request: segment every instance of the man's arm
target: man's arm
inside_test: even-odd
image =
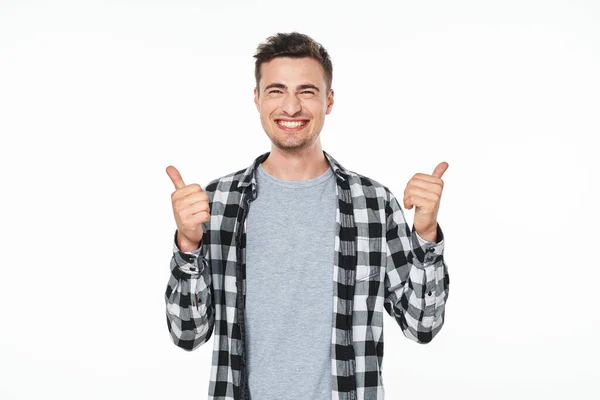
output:
[[[390,316],[394,317],[406,337],[419,343],[428,343],[435,337],[444,324],[445,306],[449,291],[449,277],[447,267],[443,259],[444,239],[441,227],[437,224],[437,242],[431,242],[420,238],[415,229],[410,230],[397,200],[387,188],[388,200],[386,207],[386,244],[387,254],[384,307]]]
[[[179,249],[177,243],[177,232],[176,230],[173,245],[173,253],[170,264],[171,273],[165,294],[167,323],[169,332],[174,343],[185,350],[192,351],[208,341],[212,334],[214,327],[214,307],[211,296],[212,284],[208,261],[205,256],[204,235],[201,241],[198,249],[190,252],[184,252]],[[204,234],[208,234],[205,226]]]

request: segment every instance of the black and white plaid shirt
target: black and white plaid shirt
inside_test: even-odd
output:
[[[374,180],[345,169],[327,152],[323,152],[336,176],[337,186],[336,235],[335,242],[333,318],[331,350],[332,366],[332,400],[383,400],[384,396],[381,369],[383,354],[383,310],[393,317],[406,337],[419,343],[429,343],[443,326],[449,289],[449,275],[443,256],[444,242],[441,227],[437,226],[437,242],[428,242],[419,237],[414,228],[410,229],[397,200],[388,188]],[[203,188],[208,195],[211,214],[210,220],[203,225],[204,235],[198,250],[184,253],[178,249],[176,230],[170,267],[171,272],[165,294],[167,323],[172,340],[179,347],[191,351],[208,341],[214,331],[214,342],[208,399],[247,400],[248,396],[245,365],[246,359],[244,332],[246,219],[250,204],[257,194],[256,167],[269,156],[268,152],[259,156],[249,167],[214,180]]]

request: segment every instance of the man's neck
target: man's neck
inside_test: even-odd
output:
[[[261,163],[262,166],[268,174],[280,180],[299,181],[312,179],[320,176],[325,173],[330,166],[320,147],[310,151],[299,154],[292,154],[284,152],[275,147],[271,151],[266,160]]]

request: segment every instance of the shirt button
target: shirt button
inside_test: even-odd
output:
[[[191,272],[192,271],[196,271],[196,267],[192,267],[194,266],[190,267]]]
[[[432,293],[430,290],[428,293],[428,296],[431,296],[432,294]]]
[[[435,251],[434,247],[429,247],[427,251],[431,253],[433,253]]]

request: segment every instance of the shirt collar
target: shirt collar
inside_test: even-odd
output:
[[[248,168],[243,171],[238,187],[242,188],[242,193],[247,186],[252,186],[252,191],[256,191],[256,171],[259,164],[266,160],[270,153],[270,151],[259,155]],[[347,170],[328,153],[323,150],[322,151],[328,162],[331,168],[338,178],[344,181],[348,180],[349,171]]]

